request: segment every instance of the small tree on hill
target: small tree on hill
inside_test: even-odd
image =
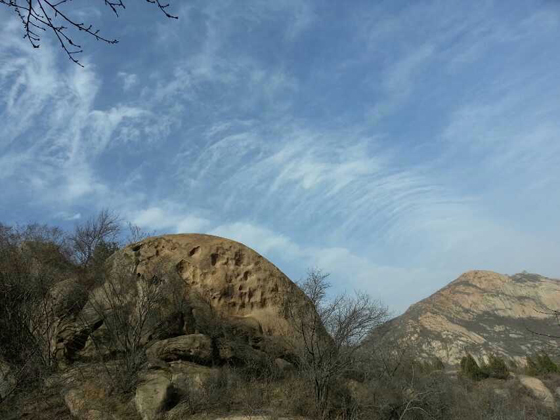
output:
[[[498,379],[507,379],[509,376],[509,369],[504,359],[491,353],[489,357],[488,362],[481,364],[481,369],[488,377]]]
[[[475,381],[479,381],[488,377],[488,376],[480,367],[477,362],[471,354],[467,352],[467,355],[461,359],[460,366],[460,374],[465,377],[469,378]]]
[[[59,229],[36,224],[23,227],[11,227],[0,224],[0,358],[15,367],[16,372],[17,388],[24,384],[39,383],[41,378],[56,369],[56,361],[53,354],[57,329],[52,302],[49,298],[50,292],[55,285],[72,274],[72,267],[64,236]]]
[[[386,307],[363,292],[356,292],[355,296],[340,295],[328,300],[327,291],[330,285],[327,281],[328,274],[324,274],[319,270],[311,270],[305,280],[298,284],[308,298],[308,304],[303,304],[296,291],[286,299],[286,314],[296,329],[294,344],[298,366],[313,388],[318,415],[323,419],[328,415],[329,401],[333,387],[350,369],[357,352],[373,329],[387,320],[388,312]]]
[[[528,375],[535,376],[545,375],[549,374],[558,373],[560,369],[557,364],[552,361],[552,360],[546,352],[540,352],[533,357],[527,356],[526,360],[527,364],[525,370]]]
[[[105,251],[109,248],[117,248],[118,237],[121,232],[120,220],[118,216],[108,210],[105,209],[100,211],[97,215],[80,224],[78,224],[69,239],[76,262],[83,268],[89,268],[92,264],[101,262],[98,260]]]

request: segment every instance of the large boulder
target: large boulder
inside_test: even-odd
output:
[[[212,379],[215,379],[219,377],[219,368],[212,368],[184,361],[169,362],[169,370],[171,373],[171,380],[176,393],[180,396],[190,395],[202,392]]]
[[[147,353],[149,357],[167,361],[185,360],[195,362],[201,364],[209,364],[213,361],[212,342],[210,338],[203,334],[192,334],[188,335],[184,335],[160,341],[157,342],[148,349]]]
[[[172,381],[172,377],[170,373],[162,370],[155,370],[147,373],[141,380],[136,390],[135,401],[137,410],[143,420],[152,420],[157,418],[161,413],[165,411],[174,398],[175,393]]]
[[[70,389],[65,393],[64,398],[65,403],[74,418],[81,420],[118,420],[118,417],[105,408],[102,401],[92,400],[92,396],[87,393],[82,389]]]
[[[88,293],[86,302],[84,293],[74,281],[66,281],[56,288],[51,299],[53,311],[56,315],[55,352],[58,360],[72,360],[79,356],[84,360],[107,359],[125,351],[117,337],[130,333],[137,345],[151,347],[148,355],[166,361],[183,360],[206,364],[217,361],[227,363],[262,359],[262,351],[274,359],[279,357],[286,358],[291,350],[291,339],[297,335],[297,325],[286,306],[287,296],[292,308],[315,310],[303,292],[273,264],[251,249],[240,243],[215,236],[196,234],[179,234],[148,238],[117,251],[107,262],[107,277],[104,283]]]
[[[551,391],[547,388],[541,380],[537,378],[523,375],[519,375],[518,378],[519,382],[527,389],[540,401],[546,406],[553,409],[556,408],[555,398]]]
[[[49,338],[52,340],[50,347],[53,353],[54,358],[60,361],[72,360],[76,353],[83,348],[92,329],[79,318],[80,313],[88,301],[88,293],[84,286],[74,279],[67,279],[54,285],[46,298],[44,308],[48,309],[44,314],[44,319],[39,320],[46,325],[40,330],[48,331],[45,338]]]
[[[74,279],[68,279],[55,284],[52,289],[51,289],[47,298],[53,315],[59,318],[68,317],[79,313],[85,305],[88,299],[88,293],[84,286]]]
[[[310,305],[303,293],[292,281],[270,262],[253,250],[240,243],[220,237],[200,234],[178,234],[152,237],[128,246],[114,254],[110,261],[114,270],[121,270],[125,267],[139,278],[143,276],[152,276],[156,266],[164,264],[169,269],[178,274],[183,281],[183,292],[185,296],[196,293],[205,300],[222,320],[226,320],[239,331],[247,335],[263,334],[267,336],[291,336],[294,332],[294,324],[283,314],[286,295],[294,296],[300,305]],[[196,326],[197,316],[196,310],[194,314],[186,314],[184,334],[202,331]]]

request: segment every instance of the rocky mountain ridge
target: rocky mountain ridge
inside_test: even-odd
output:
[[[423,358],[437,357],[449,365],[457,365],[467,351],[480,360],[492,353],[523,364],[527,356],[543,350],[553,354],[559,350],[560,341],[536,333],[560,336],[560,326],[556,325],[552,312],[560,310],[560,281],[535,274],[521,273],[509,276],[489,271],[476,270],[467,272],[427,298],[414,304],[403,314],[390,321],[384,328],[383,340],[395,340],[414,348],[416,353]]]

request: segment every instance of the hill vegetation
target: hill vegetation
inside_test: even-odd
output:
[[[238,243],[205,235],[172,235],[150,238],[135,226],[125,225],[106,210],[69,232],[43,225],[0,226],[0,419],[155,419],[220,418],[233,415],[320,419],[557,419],[559,414],[555,404],[542,398],[516,378],[529,374],[547,389],[560,387],[560,376],[553,356],[543,353],[527,355],[526,368],[494,354],[479,362],[470,354],[464,354],[458,374],[434,354],[427,358],[412,345],[395,339],[379,339],[381,331],[391,328],[386,307],[365,293],[333,296],[329,292],[328,275],[314,269],[296,285],[257,253]]]

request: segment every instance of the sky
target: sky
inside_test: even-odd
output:
[[[73,34],[85,51],[80,57],[84,69],[70,62],[51,35],[45,33],[39,49],[33,49],[23,37],[21,24],[7,7],[0,4],[0,221],[5,224],[45,223],[69,228],[108,207],[121,217],[155,233],[206,233],[238,240],[265,256],[295,281],[304,277],[311,267],[330,273],[334,292],[365,290],[398,314],[470,269],[485,269],[507,274],[528,271],[560,279],[560,3],[552,0],[467,1],[457,0],[402,1],[268,0],[170,0],[170,10],[179,20],[166,19],[152,4],[130,0],[118,19],[99,1],[74,1],[68,8],[70,15],[92,24],[119,44],[108,45]]]

